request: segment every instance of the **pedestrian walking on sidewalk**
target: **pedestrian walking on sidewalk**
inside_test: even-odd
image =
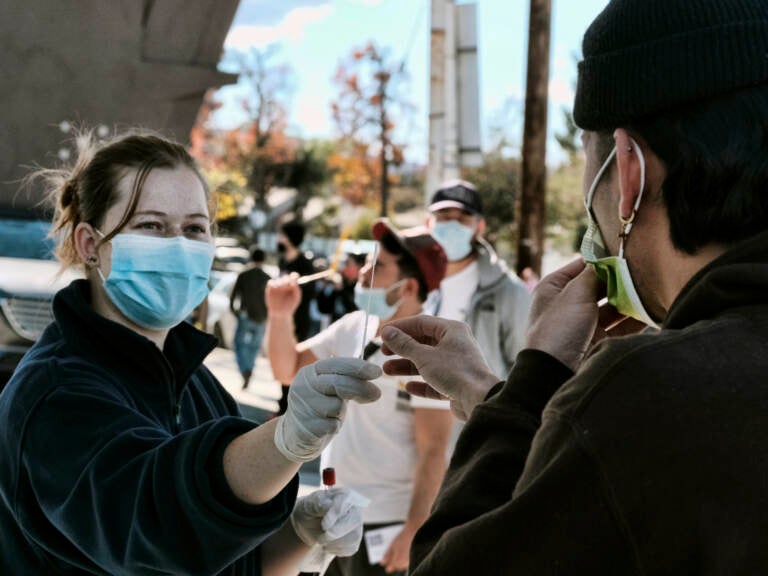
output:
[[[236,361],[243,380],[242,389],[246,389],[250,381],[256,358],[260,351],[263,339],[267,314],[265,299],[265,290],[270,277],[262,268],[265,258],[265,252],[256,246],[250,250],[251,263],[249,267],[238,275],[230,297],[230,308],[237,318],[237,324],[234,339],[234,345]]]

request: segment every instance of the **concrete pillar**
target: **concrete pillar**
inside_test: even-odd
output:
[[[460,177],[461,166],[476,166],[481,162],[477,56],[476,6],[472,4],[454,5],[453,0],[432,0],[431,9],[429,146],[429,153],[425,191],[425,202],[429,202],[430,197],[438,185],[445,180]]]

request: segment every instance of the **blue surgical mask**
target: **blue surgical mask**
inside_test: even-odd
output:
[[[441,222],[435,222],[432,230],[432,234],[444,250],[449,261],[459,261],[464,259],[472,252],[473,246],[472,240],[475,234],[475,229],[463,225],[456,220]]]
[[[125,317],[142,327],[155,330],[168,329],[180,323],[202,302],[209,292],[208,282],[214,254],[214,246],[207,242],[190,240],[180,236],[169,238],[132,234],[119,234],[111,239],[111,269],[108,278],[99,270],[107,296]]]
[[[387,303],[387,296],[390,291],[403,281],[399,281],[388,288],[367,288],[363,287],[359,284],[355,285],[354,299],[355,303],[359,310],[369,311],[368,313],[381,319],[387,319],[394,315],[402,301],[400,300],[391,305]]]
[[[589,224],[581,245],[581,251],[584,261],[592,265],[599,279],[607,285],[607,301],[620,313],[636,319],[650,326],[658,327],[645,308],[636,290],[624,253],[624,243],[631,230],[636,213],[641,201],[645,184],[645,164],[643,154],[637,143],[631,140],[640,162],[641,172],[640,192],[634,204],[632,214],[627,221],[619,215],[622,225],[622,231],[620,235],[618,256],[611,256],[605,247],[605,243],[596,220],[592,212],[593,197],[599,181],[616,154],[616,149],[614,148],[598,172],[588,192],[585,202],[589,220]]]

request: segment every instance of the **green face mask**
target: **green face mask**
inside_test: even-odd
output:
[[[634,285],[624,253],[624,243],[632,227],[635,215],[641,201],[645,183],[645,164],[641,149],[631,140],[640,160],[641,172],[640,192],[634,205],[632,214],[628,220],[621,218],[622,230],[620,237],[619,252],[617,256],[611,256],[605,247],[605,243],[592,210],[593,197],[600,179],[616,155],[616,148],[614,148],[598,172],[590,188],[585,201],[589,222],[588,228],[581,243],[581,252],[585,261],[593,266],[598,277],[607,287],[607,300],[619,313],[636,319],[650,326],[658,327],[644,307]]]

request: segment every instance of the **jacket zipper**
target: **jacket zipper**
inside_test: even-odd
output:
[[[180,403],[174,399],[173,404],[174,429],[174,433],[178,433],[180,429],[181,421]]]
[[[176,393],[174,384],[175,382],[174,374],[166,360],[166,366],[168,375],[167,384],[169,394],[169,398],[171,417],[171,425],[173,434],[177,434],[180,430],[181,418],[181,409],[179,399]]]

